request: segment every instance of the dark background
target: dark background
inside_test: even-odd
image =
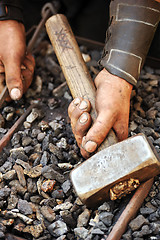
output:
[[[102,42],[105,43],[105,34],[108,26],[109,18],[109,7],[110,1],[104,0],[58,0],[54,1],[38,0],[23,0],[24,4],[24,19],[26,30],[27,30],[33,25],[37,25],[41,18],[41,9],[46,2],[55,2],[57,7],[59,4],[59,13],[62,13],[66,15],[73,31],[75,35],[83,37]],[[160,58],[160,23],[157,30],[148,55],[154,57]]]

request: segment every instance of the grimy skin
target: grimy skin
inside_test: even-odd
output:
[[[35,63],[34,59],[30,53],[26,54],[25,33],[24,25],[23,24],[13,20],[8,20],[4,21],[0,21],[0,77],[0,93],[3,88],[4,78],[5,75],[6,82],[10,95],[13,100],[16,100],[20,99],[31,83],[32,81],[34,71]]]
[[[90,129],[89,128],[91,124],[91,118],[89,114],[91,107],[89,101],[81,98],[77,98],[73,100],[69,106],[68,111],[69,116],[71,121],[72,130],[75,136],[77,143],[81,150],[81,154],[86,158],[88,158],[90,153],[94,152],[97,148],[103,141],[106,137],[110,129],[113,128],[117,136],[119,141],[121,141],[127,138],[128,134],[129,111],[130,107],[130,98],[132,89],[132,85],[127,82],[121,78],[111,74],[104,68],[97,76],[95,79],[96,93],[96,110],[98,114],[96,121]]]

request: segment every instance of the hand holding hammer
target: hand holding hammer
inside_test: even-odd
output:
[[[160,163],[158,155],[146,137],[142,134],[132,137],[117,144],[115,133],[111,130],[106,139],[98,150],[100,151],[94,155],[72,171],[71,174],[71,179],[78,196],[80,197],[82,201],[90,207],[92,207],[108,199],[109,197],[109,192],[116,195],[117,189],[122,190],[127,186],[131,185],[128,191],[132,190],[138,186],[137,182],[141,183],[155,176],[160,173]],[[96,117],[95,104],[95,88],[86,66],[82,58],[80,51],[68,22],[64,15],[57,14],[49,19],[46,24],[47,31],[60,64],[65,77],[71,92],[74,98],[79,96],[87,99],[91,102],[92,108],[91,114],[94,122]],[[117,193],[121,196],[123,194]]]

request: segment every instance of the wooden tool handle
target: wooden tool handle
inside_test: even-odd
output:
[[[78,97],[78,96],[89,100],[91,102],[92,108],[91,115],[94,123],[96,118],[95,101],[95,87],[88,70],[84,61],[78,45],[72,31],[67,19],[63,14],[57,14],[48,19],[46,23],[46,29],[59,62],[73,98]],[[111,130],[108,135],[106,139],[103,143],[99,149],[100,150],[109,146],[117,142],[117,139],[113,131]]]

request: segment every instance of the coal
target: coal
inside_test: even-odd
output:
[[[77,196],[73,188],[69,175],[71,170],[78,164],[82,163],[84,159],[81,155],[72,132],[70,123],[67,113],[67,109],[72,99],[71,94],[66,84],[63,84],[65,80],[51,45],[47,40],[43,40],[40,44],[40,52],[38,44],[35,48],[35,56],[36,62],[35,77],[31,86],[27,92],[20,101],[14,102],[8,102],[2,107],[1,111],[0,138],[4,135],[15,121],[25,110],[30,104],[34,102],[38,103],[38,107],[34,108],[18,131],[14,133],[9,144],[3,150],[0,155],[0,239],[18,238],[32,240],[36,239],[41,240],[71,240],[79,239],[92,240],[90,239],[99,240],[106,239],[118,218],[132,195],[115,201],[107,201],[99,206],[95,209],[88,209],[80,200]],[[142,132],[146,134],[160,156],[160,99],[159,90],[160,70],[146,67],[144,67],[137,85],[132,92],[130,117],[129,128],[129,136]],[[122,240],[159,239],[160,219],[160,175],[156,176],[151,190],[137,214],[132,220],[121,238]],[[97,62],[102,52],[96,50],[89,50],[86,46],[81,46],[81,50],[89,56],[87,65],[91,74],[94,78],[99,69]]]

